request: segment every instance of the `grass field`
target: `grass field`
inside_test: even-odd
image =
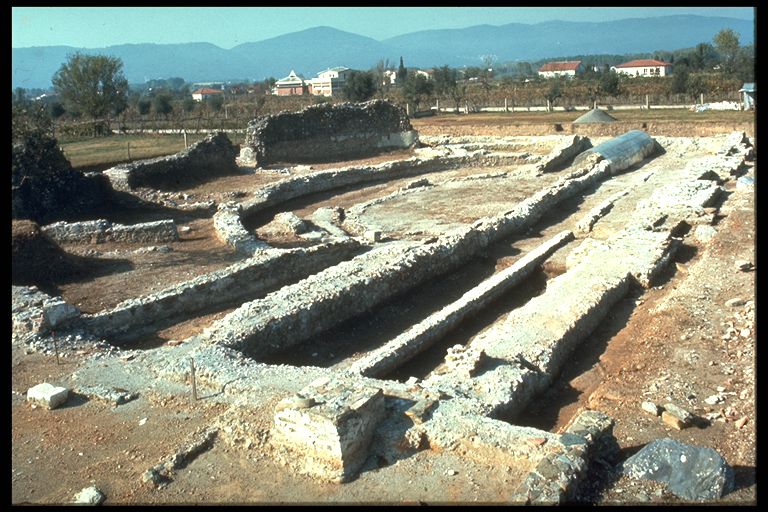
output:
[[[173,154],[185,149],[183,134],[131,134],[129,135],[115,135],[108,137],[69,139],[59,139],[60,146],[73,166],[78,169],[102,168],[125,162]],[[187,144],[190,145],[204,138],[207,134],[187,134]],[[239,144],[243,142],[244,134],[231,134],[227,135],[234,144]]]
[[[75,168],[83,170],[101,170],[120,163],[178,153],[185,148],[183,134],[131,134],[97,138],[59,139],[59,143],[65,154]],[[410,120],[416,131],[425,126],[500,125],[571,123],[585,112],[524,112],[504,113],[444,114]],[[725,123],[754,123],[755,112],[727,111],[692,112],[686,109],[675,109],[641,110],[611,110],[610,115],[622,122],[688,123],[692,124]],[[244,133],[227,133],[234,144],[242,144],[244,140]],[[206,134],[187,134],[187,143],[190,145],[204,138]]]

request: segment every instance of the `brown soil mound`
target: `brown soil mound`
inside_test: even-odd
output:
[[[28,220],[13,220],[12,225],[12,283],[19,285],[46,284],[67,277],[72,277],[82,274],[87,269],[80,261],[65,252],[44,234],[36,223]]]

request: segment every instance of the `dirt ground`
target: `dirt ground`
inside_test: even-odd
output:
[[[555,384],[514,422],[558,433],[580,410],[599,409],[616,420],[614,432],[624,459],[654,439],[665,437],[717,450],[735,470],[736,488],[723,502],[748,505],[756,501],[755,271],[738,271],[735,260],[756,261],[754,193],[737,190],[732,180],[724,185],[729,193],[718,214],[715,237],[703,243],[690,236],[663,277],[651,290],[634,290],[587,339]],[[69,382],[79,363],[102,349],[94,347],[63,352],[62,357],[33,353],[24,346],[12,345],[11,498],[12,504],[54,504],[70,502],[81,489],[95,484],[107,497],[106,504],[286,503],[505,503],[529,467],[500,467],[492,461],[476,462],[453,454],[426,450],[388,465],[370,461],[356,480],[339,486],[293,473],[273,459],[266,441],[246,449],[219,436],[212,447],[178,470],[169,484],[158,489],[141,481],[141,474],[179,448],[188,437],[208,426],[229,407],[202,392],[202,399],[194,401],[181,385],[172,393],[148,388],[136,400],[117,406],[76,394],[61,408],[50,411],[25,401],[26,390],[41,382]],[[177,241],[148,252],[127,244],[69,245],[63,247],[73,255],[114,259],[114,266],[86,278],[55,283],[52,290],[86,312],[95,312],[238,261],[215,236],[210,219],[179,215],[175,218],[191,228]],[[379,324],[344,326],[307,342],[319,350],[301,356],[278,355],[268,362],[332,366],[353,355],[352,341],[376,331],[383,338],[418,318],[417,306],[430,296],[446,303],[532,246],[533,241],[492,248],[486,258],[469,264],[452,278],[430,284],[421,294],[386,305]],[[614,461],[599,460],[590,466],[586,484],[581,485],[578,501],[596,504],[680,504],[659,485],[622,478]],[[162,199],[179,202],[245,200],[250,189],[286,177],[279,172],[257,175],[247,172],[165,195]],[[404,184],[392,182],[298,202],[284,207],[304,217],[320,206],[354,204],[395,191]],[[527,281],[524,294],[503,300],[456,335],[469,337],[500,314],[544,291],[547,276],[543,272]],[[642,401],[674,402],[697,415],[696,425],[678,432],[639,407]],[[231,310],[225,309],[161,330],[141,348],[149,348],[193,334]],[[250,430],[267,439],[275,403],[248,412]],[[389,378],[404,380],[436,362],[408,364]],[[405,151],[344,164],[374,163],[412,156]],[[474,134],[505,135],[504,128],[473,125]],[[333,163],[291,168],[293,174],[340,166]],[[565,228],[562,219],[537,236],[547,236]],[[452,134],[450,124],[440,117],[439,133]],[[751,302],[730,308],[724,304],[735,297]],[[720,394],[720,402],[710,406],[705,399]],[[597,196],[580,207],[588,210]],[[466,126],[460,125],[456,133],[465,134]],[[544,267],[548,273],[563,271]]]

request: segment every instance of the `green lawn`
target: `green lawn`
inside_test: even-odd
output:
[[[74,168],[85,168],[106,167],[124,162],[173,154],[185,149],[183,134],[131,134],[129,135],[113,135],[108,137],[86,138],[59,138],[59,144]],[[187,143],[190,145],[204,138],[207,134],[187,134]],[[234,144],[241,144],[244,138],[244,134],[227,134]]]

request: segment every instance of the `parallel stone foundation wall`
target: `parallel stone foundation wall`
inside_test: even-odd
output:
[[[52,239],[59,243],[65,242],[70,243],[101,243],[110,242],[143,243],[173,242],[179,240],[177,228],[172,220],[164,220],[130,225],[114,224],[104,219],[72,223],[60,222],[41,227],[42,231]]]
[[[162,321],[177,321],[214,306],[249,298],[286,283],[317,272],[352,256],[361,249],[359,244],[352,239],[346,240],[305,249],[267,249],[248,259],[222,269],[179,284],[157,293],[125,301],[114,308],[92,315],[83,315],[83,319],[90,332],[104,336],[112,336],[128,341],[143,333],[143,328]]]
[[[242,350],[255,357],[260,357],[299,343],[313,335],[367,310],[388,299],[406,291],[428,279],[449,271],[464,263],[491,243],[531,225],[555,205],[609,176],[612,170],[606,162],[595,163],[602,158],[596,155],[585,161],[585,166],[524,201],[511,211],[491,218],[482,219],[472,225],[457,229],[426,244],[400,243],[387,244],[358,257],[326,270],[294,285],[286,287],[262,299],[247,303],[212,325],[205,333],[210,342]]]
[[[210,135],[181,152],[171,156],[142,160],[128,164],[122,164],[107,170],[102,173],[108,177],[114,189],[128,191],[138,187],[148,187],[161,189],[177,187],[192,179],[203,179],[213,176],[235,173],[238,169],[235,160],[238,150],[224,133]]]

